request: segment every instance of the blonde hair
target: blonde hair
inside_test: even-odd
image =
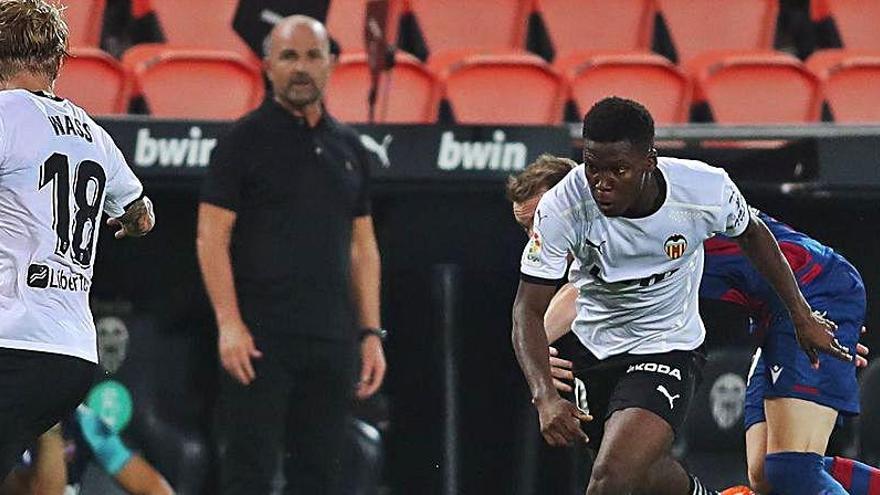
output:
[[[530,164],[518,175],[509,177],[507,183],[507,198],[512,202],[521,203],[551,188],[564,178],[578,164],[572,160],[548,154],[543,154]]]
[[[67,55],[68,28],[61,14],[61,8],[44,0],[0,0],[0,81],[5,81],[21,72],[29,72],[47,76],[54,81],[58,74],[63,57]]]

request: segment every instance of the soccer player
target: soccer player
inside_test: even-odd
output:
[[[799,350],[793,324],[778,296],[742,254],[737,243],[722,235],[706,241],[706,268],[700,290],[701,297],[737,303],[747,309],[756,331],[763,336],[763,343],[756,353],[749,379],[745,409],[746,440],[750,483],[760,493],[803,494],[818,493],[864,495],[880,495],[880,471],[849,459],[823,457],[837,417],[857,415],[859,411],[859,393],[854,364],[836,360],[826,360],[817,370]],[[844,257],[808,236],[761,212],[753,211],[773,233],[809,304],[824,313],[837,324],[836,334],[842,345],[866,355],[867,349],[857,344],[865,315],[866,295],[860,274]],[[867,364],[860,356],[858,364]]]
[[[58,8],[44,0],[5,0],[0,3],[0,479],[6,476],[28,444],[76,408],[91,384],[97,361],[96,334],[88,300],[101,215],[106,209],[117,238],[145,235],[155,224],[151,203],[110,136],[75,104],[52,93],[53,85],[66,53],[68,32]]]
[[[675,431],[682,425],[704,357],[701,351],[705,332],[697,310],[698,288],[703,269],[703,241],[718,233],[730,235],[775,288],[792,317],[799,343],[816,365],[821,351],[850,362],[853,356],[833,336],[834,325],[809,307],[771,233],[759,218],[752,215],[742,195],[724,171],[695,161],[658,157],[653,147],[654,125],[649,112],[635,101],[609,97],[596,104],[584,118],[584,163],[541,197],[535,214],[533,230],[521,260],[522,277],[513,308],[513,345],[538,410],[542,434],[552,446],[588,440],[599,448],[586,494],[624,494],[636,491],[664,494],[710,493],[669,454]],[[583,370],[593,418],[562,398],[553,387],[543,316],[568,267],[567,255],[574,256],[570,279],[579,292],[573,331],[586,349],[576,367]],[[585,420],[588,435],[579,426]]]
[[[752,210],[770,228],[810,304],[818,308],[829,307],[832,318],[840,323],[839,335],[856,340],[864,313],[865,292],[858,272],[839,254],[764,213]],[[749,311],[761,335],[772,336],[778,341],[792,343],[791,322],[772,289],[743,255],[737,244],[723,235],[705,241],[706,263],[700,290],[701,298],[728,301],[742,306]],[[768,433],[764,410],[764,397],[789,397],[788,388],[767,394],[768,385],[786,387],[780,380],[784,366],[767,371],[759,348],[751,373],[745,409],[746,437],[750,484],[760,493],[772,493],[764,474],[764,459],[767,454]],[[854,367],[832,360],[816,372],[805,368],[806,382],[790,389],[795,398],[807,396],[810,401],[828,404],[837,413],[849,415],[859,412]],[[568,173],[568,160],[543,158],[509,181],[508,194],[514,205],[514,217],[529,232],[539,197]],[[824,469],[852,495],[880,495],[880,470],[851,459],[824,457]],[[563,346],[571,339],[569,330],[575,317],[575,301],[577,292],[571,284],[566,284],[554,297],[544,318],[548,341],[552,343],[565,335]],[[572,388],[567,382],[575,381],[571,361],[560,358],[556,349],[550,348],[552,373],[556,387],[563,392],[571,392]],[[799,429],[827,433],[818,439],[813,454],[823,455],[831,430],[814,424],[821,416],[799,419]],[[784,352],[785,362],[795,359],[807,359],[791,344]],[[859,354],[856,361],[856,366],[867,366],[867,360]],[[856,343],[857,353],[867,355],[869,349]],[[823,388],[807,385],[815,382],[832,384]],[[777,431],[788,432],[792,429],[776,425]]]

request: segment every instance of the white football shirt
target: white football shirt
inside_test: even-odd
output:
[[[574,258],[568,278],[578,290],[577,313],[572,329],[582,343],[600,359],[624,353],[647,354],[696,349],[704,341],[705,330],[698,311],[698,291],[703,269],[703,241],[717,233],[737,236],[745,231],[750,217],[749,209],[740,192],[724,170],[697,161],[660,157],[657,164],[666,181],[666,197],[658,211],[644,218],[605,217],[592,198],[582,164],[542,197],[534,218],[534,231],[521,258],[521,271],[526,281],[558,281],[566,273],[568,253]]]
[[[73,356],[97,363],[96,333],[89,305],[89,297],[95,252],[103,211],[114,217],[121,216],[126,206],[142,196],[142,187],[110,136],[81,109],[67,100],[24,90],[0,90],[0,347],[46,352]]]

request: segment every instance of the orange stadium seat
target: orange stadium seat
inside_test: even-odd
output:
[[[811,15],[814,21],[818,21],[831,17],[834,21],[844,47],[850,49],[880,50],[880,32],[877,28],[877,23],[880,18],[880,3],[875,0],[811,0]]]
[[[137,66],[134,73],[137,87],[145,99],[152,115],[156,117],[177,118],[234,119],[257,107],[263,98],[264,84],[259,67],[247,57],[226,51],[167,49],[148,61]]]
[[[465,124],[499,124],[554,125],[561,123],[564,101],[563,78],[539,57],[532,55],[504,55],[476,55],[468,57],[450,66],[443,74],[443,94],[451,106],[457,122]]]
[[[440,57],[446,62],[459,58],[456,54],[468,55],[484,53],[499,53],[515,51],[524,51],[527,20],[532,2],[525,0],[481,0],[477,7],[472,0],[407,0],[409,11],[414,14],[426,42],[430,55],[432,66]]]
[[[825,99],[836,122],[847,123],[880,123],[880,88],[877,83],[880,79],[880,52],[860,52],[848,50],[825,50],[814,53],[807,62],[807,67],[822,79]]]
[[[365,51],[364,39],[366,8],[367,0],[331,0],[326,23],[329,33],[339,44],[344,54]],[[386,23],[386,39],[391,43],[395,43],[400,15],[403,8],[403,0],[389,0],[388,17]]]
[[[795,57],[784,53],[769,52],[737,53],[729,52],[713,57],[708,54],[700,58],[692,67],[696,77],[696,100],[708,102],[716,122],[724,124],[757,124],[806,123],[819,121],[821,106],[821,84],[818,78]]]
[[[645,53],[630,53],[628,54],[598,54],[562,59],[557,62],[556,67],[565,74],[568,82],[570,99],[575,102],[581,115],[600,99],[610,96],[620,96],[636,100],[645,105],[649,110],[658,124],[673,124],[687,122],[691,98],[691,85],[689,79],[668,60],[660,55]]]
[[[102,115],[126,113],[130,94],[130,81],[128,74],[116,60],[108,54],[96,48],[72,48],[70,57],[66,58],[55,84],[55,92],[60,96],[68,98],[91,114]]]
[[[653,28],[653,0],[615,0],[613,8],[609,8],[607,0],[537,0],[536,7],[544,22],[558,57],[564,57],[574,52],[590,50],[639,51],[650,51]]]
[[[74,47],[99,47],[106,0],[64,0],[62,3],[64,7],[64,18],[68,25],[69,31],[69,44]]]
[[[398,51],[394,68],[382,80],[375,109],[375,123],[434,123],[437,118],[439,99],[439,88],[435,76],[425,68],[419,60],[412,56]],[[325,100],[330,113],[341,120],[348,122],[368,122],[368,96],[370,84],[370,73],[366,55],[362,53],[342,55],[330,79]]]
[[[236,51],[243,54],[254,55],[250,49],[232,28],[232,21],[239,0],[150,0],[160,23],[168,45],[184,48],[205,48]]]
[[[778,11],[778,0],[656,0],[670,33],[680,64],[686,64],[700,53],[716,50],[772,50]]]

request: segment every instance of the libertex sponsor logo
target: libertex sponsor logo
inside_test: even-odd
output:
[[[89,278],[82,274],[52,268],[46,265],[33,263],[28,266],[27,281],[27,285],[32,288],[39,289],[58,289],[63,291],[78,292],[88,292],[90,288],[91,282]]]
[[[437,168],[447,171],[458,170],[485,170],[518,171],[524,169],[526,165],[528,150],[526,144],[519,142],[508,142],[505,132],[501,130],[494,130],[491,141],[457,141],[454,131],[446,131],[442,133],[437,160]]]
[[[139,167],[206,167],[209,163],[211,153],[217,144],[217,138],[203,138],[201,127],[191,126],[186,137],[166,137],[160,138],[152,136],[150,128],[142,128],[138,130],[136,139],[134,159],[134,164]]]

